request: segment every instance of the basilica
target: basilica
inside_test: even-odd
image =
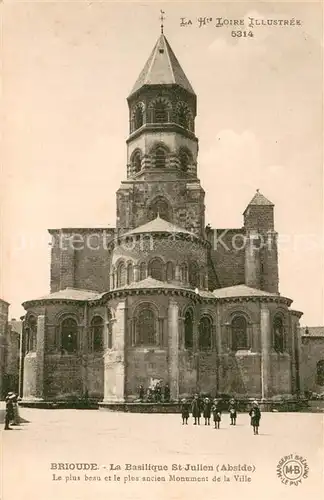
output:
[[[51,252],[51,287],[49,295],[25,301],[22,350],[22,392],[24,401],[57,401],[88,398],[107,405],[131,402],[137,399],[139,386],[147,387],[151,380],[160,380],[169,385],[171,402],[198,392],[212,395],[229,394],[241,398],[255,398],[266,400],[280,396],[296,396],[303,392],[300,370],[300,346],[299,319],[303,313],[291,309],[292,300],[279,294],[277,235],[274,226],[274,204],[259,192],[251,193],[251,200],[243,212],[242,227],[223,230],[206,226],[204,192],[199,179],[198,156],[198,139],[195,133],[197,96],[165,36],[162,32],[127,99],[129,110],[129,135],[126,142],[127,160],[124,177],[116,194],[116,228],[49,229],[54,242]]]

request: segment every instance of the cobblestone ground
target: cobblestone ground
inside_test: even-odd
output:
[[[239,499],[269,498],[304,499],[306,494],[321,495],[323,490],[323,414],[291,413],[263,413],[261,423],[260,434],[254,437],[247,414],[238,415],[237,427],[230,426],[228,415],[224,414],[219,431],[204,425],[194,426],[190,418],[188,426],[182,426],[179,415],[120,414],[102,411],[20,409],[21,416],[27,421],[14,430],[2,433],[2,489],[1,500],[67,500],[138,499],[147,498],[157,500],[203,498],[207,500],[215,499],[220,495],[232,496],[237,495]],[[309,470],[308,477],[298,484],[285,484],[277,476],[277,464],[284,456],[298,454],[306,459]],[[100,470],[88,471],[51,470],[51,463],[97,463]],[[144,464],[167,465],[168,471],[125,471],[125,464]],[[214,470],[200,471],[179,470],[178,465],[185,468],[187,464],[208,466]],[[255,471],[233,471],[228,468],[239,464],[255,467]],[[205,481],[182,481],[189,476],[208,479]],[[109,464],[121,464],[122,470],[109,470]],[[178,470],[172,470],[172,464],[176,465]],[[121,479],[114,482],[114,475]]]

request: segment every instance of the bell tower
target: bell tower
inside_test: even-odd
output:
[[[129,136],[127,140],[127,180],[123,182],[117,193],[117,227],[122,233],[144,224],[153,219],[159,214],[161,218],[167,220],[200,236],[204,236],[204,192],[197,177],[198,140],[195,134],[195,123],[197,104],[197,99],[194,91],[163,32],[163,26],[161,26],[161,33],[147,61],[127,99],[129,111]]]

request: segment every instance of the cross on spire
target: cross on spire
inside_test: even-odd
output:
[[[165,12],[162,10],[160,10],[160,19],[161,23],[160,26],[161,30],[161,34],[163,34],[164,25],[163,22],[165,19]]]

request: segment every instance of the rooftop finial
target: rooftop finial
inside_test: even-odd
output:
[[[259,189],[260,188],[256,189],[256,192],[259,193]]]
[[[160,10],[160,18],[161,24],[160,26],[161,30],[161,34],[163,34],[164,25],[163,22],[165,18],[164,14],[166,13],[162,10]]]

